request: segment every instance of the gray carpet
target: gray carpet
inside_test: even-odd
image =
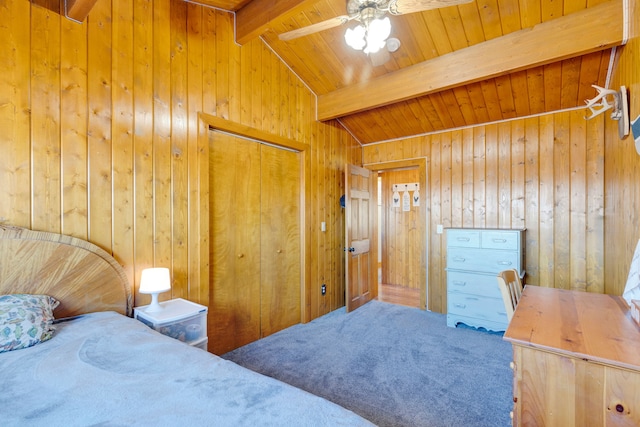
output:
[[[380,426],[465,426],[509,426],[512,395],[511,347],[500,335],[469,328],[447,328],[445,315],[374,301],[348,314],[342,308],[306,324],[300,324],[225,354],[225,358],[253,370],[278,379],[325,398],[353,411]]]

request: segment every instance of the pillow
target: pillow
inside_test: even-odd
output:
[[[60,304],[55,298],[45,295],[14,294],[0,296],[0,353],[12,350],[30,347],[51,338],[55,329],[52,323],[54,319],[53,310]]]

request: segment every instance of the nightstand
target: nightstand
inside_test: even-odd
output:
[[[160,303],[162,311],[148,312],[144,310],[149,306],[143,306],[134,308],[134,318],[140,321],[155,330],[163,334],[181,341],[192,346],[200,348],[206,351],[208,342],[207,331],[207,307],[181,298],[171,300]]]

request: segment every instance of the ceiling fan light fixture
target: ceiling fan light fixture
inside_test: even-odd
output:
[[[386,17],[382,19],[375,19],[370,22],[368,29],[368,39],[374,40],[385,41],[389,37],[391,29],[390,18]]]
[[[395,52],[400,48],[401,44],[400,40],[396,38],[388,38],[386,42],[386,46],[388,51],[391,52]]]
[[[373,19],[369,21],[364,21],[364,25],[359,25],[352,29],[347,29],[345,33],[345,42],[351,47],[356,50],[364,50],[365,54],[375,53],[385,46],[386,39],[389,37],[391,30],[391,24],[388,16],[381,19]]]
[[[366,43],[365,36],[366,38],[366,30],[364,26],[359,25],[352,29],[348,28],[345,33],[345,40],[347,44],[352,48],[356,50],[361,50],[365,47]]]
[[[391,29],[390,21],[388,17],[383,18],[385,19],[375,19],[370,22],[366,34],[366,47],[364,50],[365,53],[376,53],[385,46],[386,39],[389,37]]]

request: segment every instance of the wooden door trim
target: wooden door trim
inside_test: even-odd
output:
[[[429,161],[428,157],[417,157],[419,158],[406,159],[399,161],[394,161],[363,164],[363,167],[369,169],[374,172],[395,170],[406,168],[418,168],[422,199],[429,200],[430,194],[428,176],[427,172]],[[429,302],[428,293],[429,286],[428,279],[429,275],[427,274],[429,258],[429,240],[426,235],[423,236],[424,242],[424,268],[421,269],[421,273],[420,306],[423,309],[431,309]],[[423,217],[426,232],[430,229],[430,216],[428,206],[421,202],[420,208],[424,211]],[[376,214],[374,225],[374,233],[378,234],[379,223]],[[377,269],[377,261],[375,265]]]
[[[260,130],[252,127],[227,120],[219,117],[204,113],[200,113],[199,116],[202,121],[211,128],[237,135],[243,137],[265,142],[272,145],[301,152],[309,150],[309,145]]]
[[[300,214],[301,282],[301,322],[305,323],[311,321],[311,273],[306,266],[311,264],[310,254],[308,250],[310,233],[307,233],[307,226],[310,222],[310,212],[306,207],[306,200],[310,200],[310,161],[310,145],[273,134],[248,126],[205,113],[200,112],[198,116],[200,129],[199,133],[200,137],[206,137],[209,130],[226,132],[241,137],[255,140],[279,147],[299,152],[301,165],[300,172],[300,205],[303,209]],[[201,172],[202,180],[208,182],[208,167],[202,167]],[[200,235],[201,240],[207,239],[202,246],[209,250],[208,232],[206,236]],[[205,273],[201,273],[201,277],[209,277],[209,265],[207,261]],[[209,200],[208,187],[205,200]],[[206,218],[208,218],[208,208]]]

